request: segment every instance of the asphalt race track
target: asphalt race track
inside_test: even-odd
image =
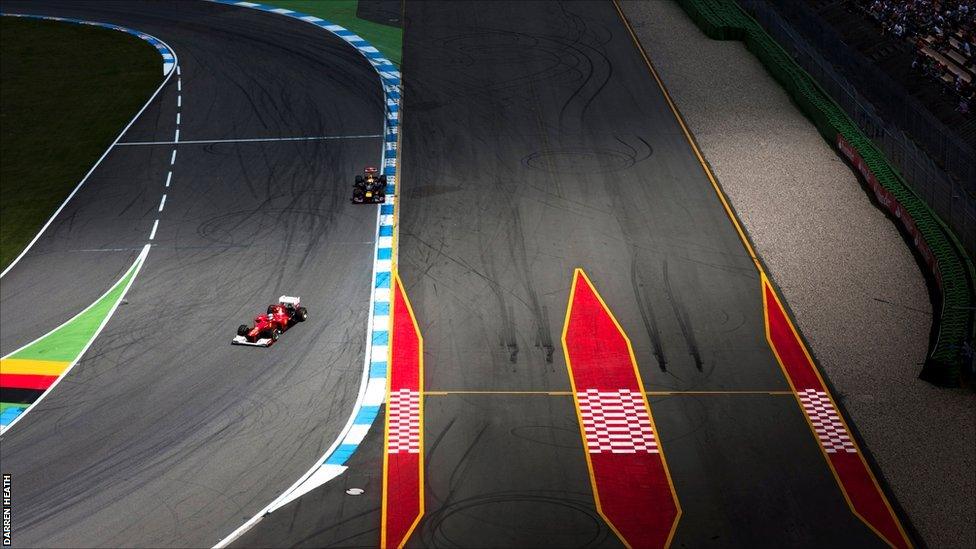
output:
[[[883,544],[849,509],[765,339],[759,274],[611,2],[406,3],[404,141],[400,271],[425,338],[426,390],[448,394],[426,398],[427,511],[410,546],[468,546],[619,545],[595,510],[572,397],[491,392],[570,391],[560,340],[574,267],[584,268],[631,340],[647,391],[678,391],[684,394],[649,398],[683,512],[672,542],[677,546],[731,545],[754,546],[875,546]]]
[[[676,546],[884,546],[849,509],[764,337],[763,304],[759,274],[611,2],[405,2],[404,103],[399,269],[425,338],[426,398],[426,512],[407,546],[458,547],[621,546],[596,510],[560,339],[574,267],[585,269],[630,337],[647,391],[675,393],[650,399],[683,513],[672,541]],[[349,475],[270,515],[237,542],[238,546],[376,546],[379,542],[382,439],[373,432],[356,455]],[[366,492],[352,497],[344,490],[356,487]]]
[[[405,2],[400,174],[399,271],[424,338],[426,512],[409,541],[408,547],[623,546],[597,510],[561,339],[575,268],[583,268],[631,341],[682,512],[673,535],[674,546],[884,546],[883,541],[852,513],[766,339],[760,274],[612,2],[421,2]],[[375,209],[349,205],[350,175],[379,156],[379,138],[350,138],[301,142],[180,144],[167,210],[156,212],[172,145],[118,146],[27,258],[2,280],[3,353],[15,349],[90,303],[130,265],[158,215],[161,226],[146,264],[117,314],[70,376],[24,422],[3,436],[3,468],[17,480],[19,546],[210,546],[255,514],[302,474],[336,436],[352,407],[362,365]],[[168,41],[179,56],[183,80],[182,141],[265,137],[374,135],[382,132],[383,104],[375,72],[354,50],[317,28],[266,13],[205,3],[2,3],[3,10],[54,14],[123,24]],[[269,515],[233,543],[237,546],[377,546],[380,542],[384,433],[377,423],[347,464],[347,473]],[[230,347],[234,329],[283,292],[302,296],[312,316],[269,350]],[[122,141],[171,141],[174,129],[176,88],[173,80]]]
[[[159,217],[158,232],[146,264],[123,304],[77,367],[26,419],[3,436],[3,470],[13,475],[17,497],[16,541],[19,546],[211,546],[250,517],[304,473],[338,434],[353,406],[362,368],[377,209],[350,205],[352,175],[366,164],[378,164],[382,145],[379,137],[298,142],[259,142],[180,145],[164,212],[158,212],[173,145],[117,146],[28,255],[2,280],[2,353],[7,353],[63,322],[104,292],[129,267]],[[180,140],[379,135],[383,127],[383,99],[376,72],[355,50],[327,32],[293,19],[203,2],[2,3],[3,11],[65,16],[119,24],[155,35],[174,48],[181,64],[181,91],[174,76],[121,142],[173,141],[178,93],[182,93]],[[311,320],[290,330],[272,350],[230,346],[237,325],[250,320],[283,293],[304,297]]]

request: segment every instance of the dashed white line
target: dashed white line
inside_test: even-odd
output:
[[[173,145],[179,143],[180,137],[181,111],[177,110],[176,117],[176,127],[174,136]],[[159,220],[157,217],[154,221],[149,237],[150,241],[154,240],[159,224]],[[180,93],[182,89],[182,81],[180,77],[181,69],[178,64],[176,68],[177,80],[177,88]],[[167,199],[167,194],[163,193],[158,208],[158,212],[163,212]],[[178,149],[174,148],[171,153],[170,164],[171,168],[175,164]],[[167,173],[165,184],[166,189],[170,187],[173,171],[170,169]],[[178,92],[177,99],[177,105],[178,109],[182,107],[182,95]]]

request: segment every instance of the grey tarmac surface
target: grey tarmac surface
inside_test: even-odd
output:
[[[147,241],[154,218],[161,220],[151,253],[123,305],[76,368],[34,411],[1,438],[3,471],[12,474],[16,493],[15,546],[211,546],[250,517],[304,473],[338,434],[352,409],[361,375],[377,209],[349,204],[352,174],[381,157],[379,138],[322,141],[200,144],[180,144],[170,189],[163,188],[173,146],[117,146],[24,260],[2,279],[3,353],[41,335],[88,304],[116,280]],[[181,140],[382,134],[383,103],[377,74],[355,50],[322,29],[273,14],[201,2],[3,2],[3,11],[67,16],[121,24],[158,36],[178,52],[182,73]],[[283,293],[301,296],[311,312],[309,321],[291,328],[271,350],[230,346],[237,324],[247,322]],[[175,129],[177,82],[175,76],[121,141],[171,141]],[[157,211],[162,192],[169,194],[164,212]]]
[[[348,470],[340,476],[268,515],[231,544],[232,547],[275,548],[280,547],[378,547],[380,542],[382,478],[383,418],[382,412],[357,450],[346,463]],[[357,489],[363,491],[357,495],[346,492]]]
[[[560,342],[573,267],[584,268],[632,341],[647,391],[714,391],[720,394],[652,397],[651,404],[683,514],[674,539],[674,545],[821,546],[878,546],[883,544],[851,513],[794,399],[788,395],[727,393],[790,391],[765,340],[759,274],[611,2],[407,3],[406,14],[400,272],[425,338],[426,383],[428,391],[569,391],[570,387]],[[593,525],[594,510],[581,439],[568,434],[575,426],[572,401],[566,396],[452,395],[427,397],[427,441],[447,432],[445,446],[427,454],[427,513],[411,546],[532,546],[618,543]],[[544,492],[555,502],[525,504]],[[556,531],[580,533],[559,538]]]
[[[759,275],[611,2],[433,2],[407,1],[405,10],[404,81],[401,172],[399,269],[425,340],[426,513],[408,547],[530,547],[621,546],[596,512],[571,396],[542,394],[571,390],[560,341],[573,267],[584,268],[631,339],[647,390],[679,393],[649,398],[683,512],[674,540],[674,546],[884,546],[850,511],[764,338]],[[238,542],[237,546],[376,546],[379,502],[374,478],[372,501],[353,505],[345,491],[329,487],[312,493],[318,514],[293,504],[267,517]],[[362,446],[355,459],[380,464],[382,444]]]

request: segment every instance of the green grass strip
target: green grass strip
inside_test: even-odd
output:
[[[0,402],[0,415],[9,408],[26,408],[29,404],[21,403],[14,403]]]
[[[1,270],[17,257],[158,86],[162,78],[160,55],[154,47],[131,35],[107,29],[60,22],[3,17],[0,21],[0,159],[0,265]]]
[[[402,56],[402,42],[403,32],[401,28],[377,23],[357,17],[358,0],[269,0],[266,4],[301,12],[310,15],[316,16],[342,26],[367,40],[397,66],[401,66]]]
[[[61,326],[7,358],[61,361],[72,362],[76,360],[96,334],[97,330],[121,298],[143,260],[141,256],[133,265],[122,279],[97,301],[79,314]]]

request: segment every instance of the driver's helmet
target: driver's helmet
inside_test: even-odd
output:
[[[374,175],[374,176],[378,173],[378,169],[375,167],[366,167],[363,172],[367,175]]]

